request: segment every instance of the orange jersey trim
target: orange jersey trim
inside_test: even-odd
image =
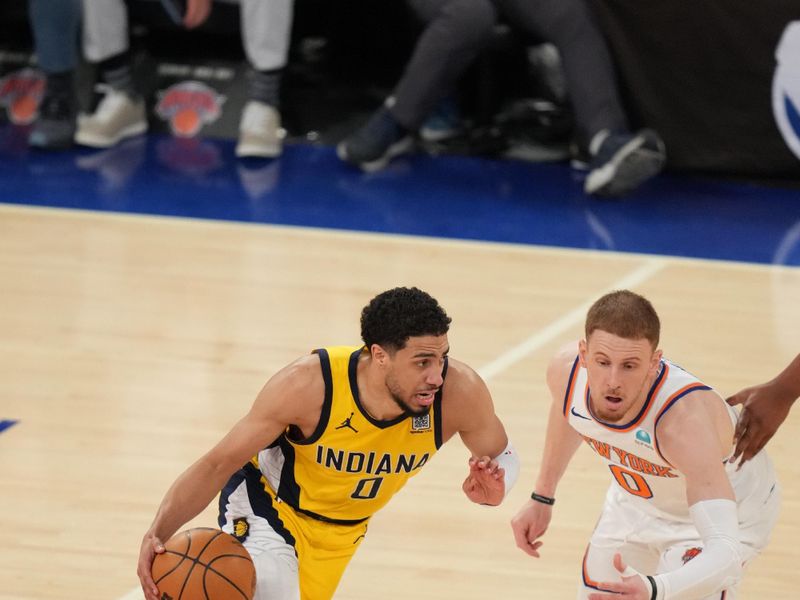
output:
[[[584,586],[601,591],[612,593],[615,593],[600,587],[600,583],[590,578],[588,573],[587,564],[587,560],[590,547],[588,545],[583,558],[582,565],[582,577]]]

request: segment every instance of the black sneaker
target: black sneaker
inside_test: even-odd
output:
[[[39,108],[39,114],[29,136],[28,142],[31,147],[47,150],[59,150],[68,148],[72,145],[76,127],[77,103],[75,98],[69,93],[58,93],[50,94],[46,93]]]
[[[594,194],[602,196],[620,196],[632,191],[644,182],[659,173],[665,164],[666,158],[665,148],[662,139],[653,131],[646,128],[634,134],[607,134],[600,140],[598,149],[592,148],[592,158],[589,166],[590,170],[585,181],[584,189],[587,194]]]
[[[384,168],[392,158],[410,151],[413,145],[413,139],[409,132],[396,122],[386,108],[381,108],[371,117],[363,127],[337,145],[337,154],[340,159],[367,172],[373,172]]]

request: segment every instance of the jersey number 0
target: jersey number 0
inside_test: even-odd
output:
[[[646,499],[654,497],[652,491],[647,482],[641,474],[624,469],[618,465],[608,465],[617,483],[626,491],[632,495]]]

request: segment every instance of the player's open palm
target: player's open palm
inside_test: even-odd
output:
[[[622,560],[621,554],[617,553],[614,557],[614,566],[622,577],[620,582],[601,582],[596,585],[601,589],[608,593],[601,592],[589,594],[589,600],[607,600],[611,598],[615,600],[649,600],[651,597],[651,591],[640,575],[631,569],[630,571]]]
[[[547,530],[552,514],[552,507],[530,499],[513,518],[511,524],[516,544],[521,549],[528,554],[537,558],[541,557],[538,549],[544,544],[540,539]]]
[[[505,493],[504,469],[500,467],[496,461],[487,456],[477,458],[475,457],[470,458],[469,463],[470,472],[463,484],[462,488],[464,492],[471,501],[480,504],[499,505],[503,500]]]

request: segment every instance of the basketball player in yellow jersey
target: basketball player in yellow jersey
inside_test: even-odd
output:
[[[585,339],[564,348],[551,362],[546,375],[553,399],[538,480],[530,500],[511,522],[518,547],[537,558],[552,515],[557,484],[582,440],[596,453],[612,478],[603,509],[584,556],[577,593],[578,600],[701,600],[734,600],[744,568],[765,546],[778,515],[780,490],[769,457],[762,451],[738,469],[732,460],[736,412],[714,391],[679,366],[663,357],[658,347],[661,322],[648,300],[629,291],[617,291],[598,299],[586,314]]]
[[[154,555],[163,552],[163,543],[185,523],[202,511],[220,490],[220,527],[241,540],[253,558],[257,573],[256,600],[326,600],[332,597],[344,570],[366,534],[369,518],[427,463],[442,444],[458,433],[471,455],[462,489],[472,503],[499,505],[517,477],[520,465],[493,407],[489,392],[481,378],[468,366],[449,357],[448,329],[451,320],[435,299],[417,288],[396,288],[379,294],[361,311],[362,346],[321,348],[283,368],[266,383],[250,410],[218,444],[185,471],[169,489],[141,545],[138,573],[147,600],[159,600],[158,590],[150,574]]]

